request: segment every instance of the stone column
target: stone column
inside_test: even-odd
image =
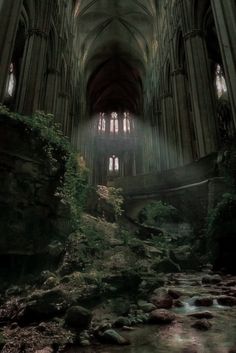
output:
[[[178,166],[179,164],[180,166],[180,155],[179,150],[180,150],[178,134],[178,129],[175,111],[174,110],[174,103],[172,94],[167,94],[165,99],[166,109],[166,116],[167,132],[168,148],[169,168],[173,168]]]
[[[217,148],[217,141],[216,116],[213,94],[212,79],[211,81],[210,76],[207,53],[205,41],[202,32],[198,28],[187,33],[184,37],[186,44],[186,53],[188,61],[189,77],[189,81],[191,89],[191,93],[194,116],[195,127],[198,144],[198,149],[199,157],[202,157],[216,150]]]
[[[180,131],[181,135],[180,139],[181,143],[180,154],[181,154],[180,158],[183,164],[190,163],[193,159],[191,135],[190,122],[190,117],[188,103],[188,91],[186,88],[187,80],[184,73],[182,69],[177,69],[172,73],[173,77],[173,82],[176,105],[176,113],[178,116],[178,120],[180,124]]]
[[[162,114],[160,115],[159,128],[159,135],[160,143],[159,141],[160,157],[160,166],[161,170],[165,170],[170,167],[169,166],[168,149],[168,140],[167,123],[166,100],[166,96],[164,93],[161,97],[161,108]]]
[[[14,47],[15,39],[19,22],[22,6],[23,0],[0,0],[0,46],[1,50],[0,61],[0,73],[1,71],[0,80],[0,102],[3,102],[5,94],[6,86],[6,81],[9,69],[9,66],[11,59]]]
[[[47,113],[56,114],[56,107],[57,89],[58,83],[59,71],[55,69],[51,68],[48,69],[47,78],[47,85],[45,97],[44,108],[43,106],[44,109]]]
[[[236,4],[235,0],[211,0],[211,3],[217,31],[223,61],[225,74],[226,74],[227,86],[229,94],[234,121],[235,129],[236,127]]]
[[[39,108],[40,100],[40,93],[42,85],[43,76],[45,67],[45,57],[47,45],[47,33],[42,30],[35,28],[33,28],[28,31],[28,36],[27,40],[26,45],[25,55],[23,59],[23,63],[22,74],[20,80],[19,95],[17,101],[17,110],[22,113],[26,114],[30,114]]]

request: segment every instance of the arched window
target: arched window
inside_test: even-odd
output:
[[[15,94],[16,88],[16,80],[15,67],[13,63],[11,63],[9,67],[8,78],[7,76],[6,93],[6,99],[13,99]]]
[[[110,157],[109,160],[109,171],[110,173],[119,172],[119,158],[114,155]]]
[[[217,97],[220,98],[225,94],[227,93],[227,88],[225,79],[223,70],[221,65],[217,64],[216,63],[215,74],[215,82]]]
[[[124,114],[123,125],[123,129],[124,133],[130,133],[131,131],[131,123],[129,115],[130,114],[125,112]]]
[[[105,115],[104,113],[100,113],[100,115],[98,125],[98,132],[105,132],[106,128],[106,124]]]
[[[111,114],[110,125],[110,132],[112,133],[116,133],[116,135],[119,131],[118,115],[116,112],[112,112]]]

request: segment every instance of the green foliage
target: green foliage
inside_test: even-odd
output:
[[[25,116],[14,112],[10,112],[8,108],[0,103],[0,115],[3,115],[12,119],[23,123],[29,131],[37,133],[38,137],[46,144],[53,145],[58,148],[62,149],[69,152],[71,151],[71,146],[68,138],[64,136],[61,130],[60,124],[54,123],[54,119],[52,114],[46,114],[40,111],[35,112],[32,116]]]
[[[222,200],[217,204],[215,208],[210,211],[208,216],[207,223],[207,248],[211,253],[213,257],[218,250],[217,248],[218,244],[217,240],[221,237],[232,234],[236,234],[236,222],[235,218],[236,210],[236,193],[227,193],[222,196]]]
[[[60,196],[62,202],[69,205],[71,213],[71,219],[73,228],[77,229],[80,223],[80,216],[82,211],[85,204],[87,193],[89,189],[88,182],[88,169],[78,164],[77,159],[77,155],[75,152],[71,152],[68,157],[66,161],[65,168],[64,181],[61,187],[58,188],[57,192],[57,196]]]
[[[104,238],[104,234],[97,230],[95,226],[92,224],[88,224],[90,223],[81,225],[80,229],[81,231],[86,237],[87,246],[86,246],[89,251],[92,252],[92,255],[96,254],[96,256],[99,256],[104,250],[107,246],[107,243],[105,239]]]
[[[173,241],[172,236],[166,233],[161,234],[163,235],[157,236],[152,236],[151,240],[152,240],[154,246],[158,249],[165,252],[169,252],[167,251],[170,250],[172,244],[171,244]]]
[[[141,223],[145,223],[152,226],[161,226],[163,223],[177,221],[178,219],[178,211],[173,206],[168,204],[161,201],[154,201],[152,202],[151,202],[139,212],[138,218]]]
[[[121,216],[123,212],[123,208],[122,208],[124,200],[123,196],[122,195],[122,189],[120,188],[109,187],[98,185],[97,189],[97,193],[100,198],[106,201],[107,204],[110,205],[114,213],[116,219],[120,216]]]
[[[63,135],[59,124],[54,122],[54,118],[52,114],[48,114],[38,111],[31,116],[25,116],[11,112],[4,106],[0,104],[0,114],[13,120],[21,122],[30,133],[35,133],[42,142],[44,147],[43,148],[49,163],[52,167],[57,161],[58,156],[63,161],[65,166],[64,171],[64,176],[61,177],[61,184],[54,195],[60,198],[62,203],[66,204],[69,208],[71,216],[71,222],[74,229],[78,228],[81,212],[84,206],[88,189],[88,171],[77,152],[75,152],[67,137]]]
[[[117,218],[122,215],[123,211],[122,207],[123,205],[124,200],[122,194],[122,189],[120,188],[109,187],[108,189],[109,191],[109,196],[108,203],[109,203],[113,206],[116,218]]]
[[[120,234],[121,238],[122,242],[123,240],[123,245],[125,246],[129,245],[130,241],[135,237],[131,234],[130,233],[130,232],[124,229],[122,229]]]
[[[220,235],[227,232],[232,232],[233,228],[231,227],[233,226],[232,222],[234,223],[236,211],[236,194],[228,193],[227,193],[222,196],[222,200],[217,204],[215,208],[210,211],[208,217],[208,221],[207,232],[210,237]],[[236,229],[233,230],[236,231]]]

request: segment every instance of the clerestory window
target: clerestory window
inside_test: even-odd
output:
[[[105,132],[106,128],[106,124],[105,113],[100,113],[98,125],[98,132]]]
[[[215,82],[217,97],[220,98],[226,93],[227,93],[227,89],[226,82],[222,66],[218,64],[216,65],[215,74]]]
[[[113,133],[118,134],[119,130],[119,126],[118,115],[116,112],[112,112],[111,114],[110,123],[110,132]]]
[[[8,75],[7,79],[6,88],[6,97],[7,99],[11,99],[14,98],[16,87],[16,82],[15,67],[13,63],[11,63],[9,67]]]
[[[126,112],[124,113],[123,124],[123,129],[124,133],[130,133],[131,131],[131,124],[130,117],[128,112]]]

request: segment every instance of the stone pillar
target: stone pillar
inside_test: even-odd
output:
[[[211,0],[211,3],[217,31],[223,61],[225,74],[226,74],[227,86],[229,94],[234,121],[235,129],[236,127],[236,4],[235,0]]]
[[[178,166],[180,162],[179,157],[178,128],[176,118],[174,111],[174,105],[173,98],[172,94],[167,94],[165,98],[166,123],[167,135],[167,152],[169,163],[168,167],[171,168],[176,167]]]
[[[0,0],[0,24],[1,22],[0,29],[1,27],[0,34],[0,46],[1,50],[0,61],[0,73],[1,71],[0,80],[0,102],[3,102],[5,94],[6,86],[6,82],[9,69],[9,66],[11,59],[14,47],[15,37],[17,32],[23,0]]]
[[[63,131],[66,136],[68,133],[68,127],[69,117],[70,119],[69,114],[69,95],[66,93],[64,93],[63,96],[63,109],[64,107],[63,112]]]
[[[26,114],[30,114],[39,108],[41,87],[42,87],[43,75],[45,71],[45,57],[47,45],[47,33],[37,28],[33,28],[28,31],[28,36],[27,40],[26,45],[25,55],[23,59],[23,63],[22,74],[20,80],[19,95],[17,101],[17,110],[22,113]]]
[[[47,84],[45,97],[44,108],[43,106],[44,109],[47,113],[56,114],[56,105],[57,91],[58,81],[59,71],[55,69],[51,68],[48,69],[47,78]]]
[[[165,170],[169,167],[168,148],[168,143],[167,126],[167,122],[166,103],[166,95],[163,94],[161,97],[161,110],[162,114],[160,115],[159,128],[159,136],[160,164],[160,168],[161,170]]]
[[[180,139],[181,143],[180,150],[180,159],[183,164],[187,164],[193,161],[192,144],[191,138],[190,119],[189,109],[188,102],[188,91],[186,87],[187,81],[184,73],[182,69],[177,69],[172,73],[173,77],[173,82],[176,105],[176,112],[180,126],[180,132],[181,134]]]
[[[199,157],[202,157],[216,150],[217,148],[217,141],[216,116],[213,94],[212,79],[211,81],[210,76],[206,45],[201,30],[195,29],[187,33],[184,37],[186,44],[186,53],[188,61],[189,77],[193,109],[196,134],[198,142],[198,149]]]

